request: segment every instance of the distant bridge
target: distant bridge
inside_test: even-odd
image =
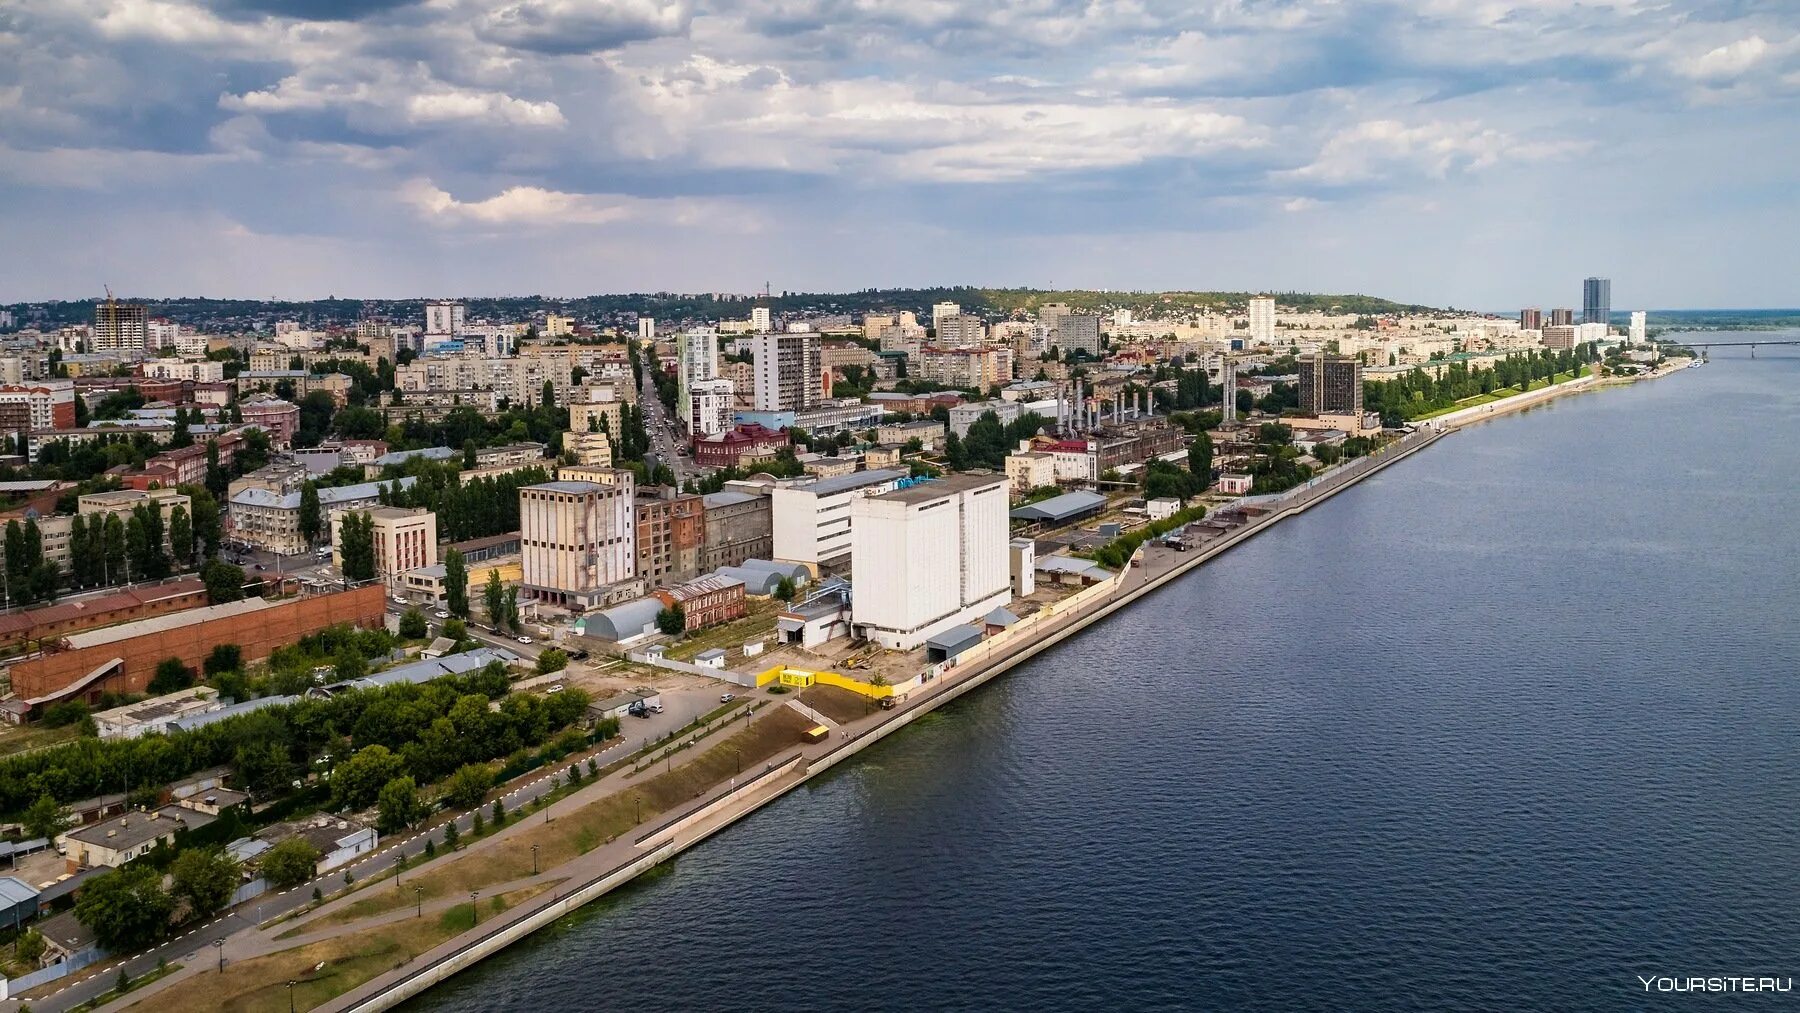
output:
[[[1757,346],[1800,345],[1800,337],[1788,337],[1743,341],[1745,340],[1727,341],[1682,341],[1677,343],[1683,346],[1700,350],[1703,355],[1713,348],[1746,347],[1750,349],[1751,358],[1755,358]]]

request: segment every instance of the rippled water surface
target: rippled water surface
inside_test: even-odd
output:
[[[1644,996],[1637,974],[1800,974],[1800,742],[1800,352],[1715,352],[1712,365],[1652,383],[1575,397],[1463,432],[1236,550],[679,858],[670,874],[633,888],[415,1001],[410,1008],[454,1011],[916,1009],[1606,1009],[1707,1001]]]

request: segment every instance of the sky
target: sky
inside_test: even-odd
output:
[[[1578,305],[1583,276],[1611,277],[1614,309],[1797,306],[1794,242],[1800,226],[1800,3],[1795,0],[198,0],[8,0],[0,6],[0,302],[120,295],[323,298],[784,290],[821,291],[924,285],[1352,292],[1465,308]]]

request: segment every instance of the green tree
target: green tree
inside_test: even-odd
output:
[[[785,602],[792,602],[797,592],[794,580],[789,576],[784,576],[779,579],[774,592],[775,596]]]
[[[125,522],[119,514],[109,514],[103,524],[103,551],[101,577],[103,583],[109,585],[123,582],[128,579],[128,541]]]
[[[299,531],[309,547],[316,545],[323,528],[323,522],[318,492],[315,483],[309,480],[302,485],[297,522]]]
[[[235,644],[219,644],[212,649],[204,663],[204,671],[210,677],[221,673],[240,670],[242,664],[241,647]]]
[[[194,485],[185,485],[178,488],[190,497],[192,532],[202,552],[202,560],[212,559],[218,555],[223,533],[218,500],[208,488]]]
[[[460,832],[454,819],[453,819],[444,826],[444,840],[446,847],[453,851],[457,850],[458,843],[460,839]]]
[[[1189,447],[1187,462],[1190,472],[1201,480],[1203,484],[1210,484],[1211,480],[1213,456],[1213,446],[1210,436],[1204,432],[1200,432]]]
[[[202,919],[226,907],[239,885],[240,871],[238,862],[220,850],[191,848],[181,851],[170,868],[171,891],[177,899],[186,900],[193,915]]]
[[[347,681],[360,678],[367,674],[367,664],[362,654],[352,646],[346,646],[337,653],[335,660],[334,675],[340,681]]]
[[[502,629],[507,625],[505,621],[505,591],[497,569],[490,569],[487,581],[483,590],[484,602],[491,625],[496,629]]]
[[[70,818],[49,793],[41,794],[21,815],[20,822],[27,838],[54,838],[70,825]]]
[[[100,945],[115,952],[140,949],[167,934],[175,900],[162,889],[160,871],[142,864],[117,869],[88,880],[78,893],[75,908],[76,918],[93,933]]]
[[[214,498],[224,497],[228,489],[229,478],[221,465],[220,455],[217,440],[209,439],[207,443],[205,486]]]
[[[405,763],[401,757],[379,743],[361,748],[333,770],[330,778],[332,807],[338,809],[364,809],[374,803],[385,784],[405,773]]]
[[[444,798],[451,804],[457,807],[467,809],[479,804],[493,783],[490,770],[483,764],[465,764],[454,771],[443,783]]]
[[[194,531],[189,512],[185,507],[178,505],[171,511],[169,523],[169,537],[173,555],[173,562],[176,567],[185,570],[191,565],[194,552]]]
[[[276,844],[261,857],[260,871],[269,884],[278,888],[290,888],[299,885],[314,877],[317,862],[321,858],[319,851],[304,838],[291,837]]]
[[[174,657],[169,657],[158,663],[154,675],[148,685],[148,690],[152,695],[172,693],[187,688],[193,684],[193,671],[179,659]]]
[[[399,623],[399,633],[403,638],[412,639],[420,639],[428,636],[429,628],[424,614],[417,606],[411,606],[401,615]]]
[[[45,938],[36,928],[28,928],[15,940],[15,948],[18,959],[28,967],[36,967],[48,947]],[[21,1013],[29,1010],[29,1006],[20,1006]]]
[[[655,617],[656,624],[659,630],[666,635],[673,636],[681,634],[685,629],[686,619],[684,611],[680,604],[662,608]]]
[[[469,616],[468,577],[466,565],[462,554],[457,549],[451,549],[446,554],[444,561],[445,568],[446,608],[453,615],[466,620]]]
[[[412,776],[401,776],[390,780],[381,789],[378,796],[378,831],[388,834],[398,833],[414,823],[422,813],[416,784]]]
[[[519,585],[513,584],[508,586],[504,606],[506,625],[515,633],[522,632],[521,616],[518,601]]]
[[[201,581],[205,584],[210,604],[217,604],[239,600],[244,597],[245,573],[241,568],[218,559],[209,559],[200,570]]]
[[[444,622],[442,628],[442,635],[450,640],[459,642],[467,638],[467,628],[464,620],[452,617]]]
[[[366,511],[354,511],[343,514],[339,526],[339,553],[341,557],[344,576],[348,579],[356,581],[366,581],[375,578],[375,562],[372,518]]]
[[[547,674],[563,670],[567,667],[568,659],[566,653],[556,648],[549,648],[539,654],[536,663],[536,669],[539,674]]]
[[[70,584],[77,589],[93,586],[96,582],[93,576],[97,569],[95,565],[96,555],[94,543],[89,539],[86,519],[78,514],[71,519],[68,543],[70,562]]]

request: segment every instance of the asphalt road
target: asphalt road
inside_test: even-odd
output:
[[[134,978],[154,969],[160,960],[192,966],[197,962],[217,960],[212,943],[240,932],[253,931],[258,924],[307,906],[315,885],[325,893],[342,886],[345,872],[358,881],[392,869],[400,860],[421,854],[428,839],[443,846],[443,824],[408,836],[381,840],[377,850],[302,885],[256,898],[128,960],[123,967]],[[690,708],[672,706],[662,714],[628,720],[621,741],[593,756],[596,768],[629,755],[645,743],[693,721],[701,711],[688,712]],[[116,982],[119,966],[108,966],[104,971],[82,970],[61,981],[69,983],[43,999],[29,1000],[31,1008],[42,1013],[60,1013],[110,990]],[[502,796],[509,814],[515,818],[524,805],[552,790],[551,777],[561,777],[568,764],[540,771]],[[455,819],[460,833],[472,831],[472,813]],[[480,809],[485,819],[492,804],[491,799]]]

